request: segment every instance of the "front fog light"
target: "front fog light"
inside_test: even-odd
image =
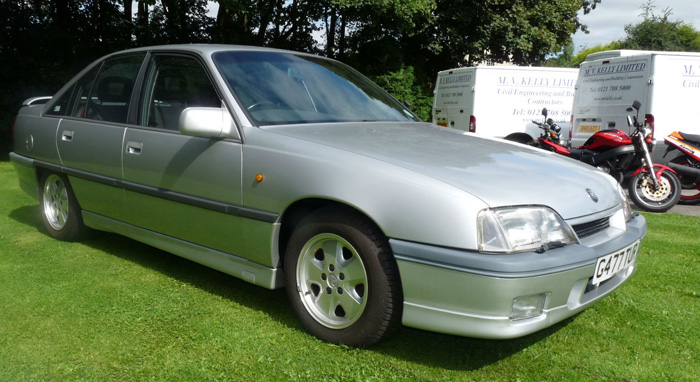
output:
[[[509,320],[521,320],[539,316],[543,314],[546,297],[546,293],[534,295],[516,297],[513,301]]]

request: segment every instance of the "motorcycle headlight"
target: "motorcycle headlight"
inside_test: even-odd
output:
[[[510,253],[532,251],[547,245],[552,246],[560,246],[577,243],[576,235],[570,227],[558,214],[548,207],[538,206],[524,206],[520,207],[499,208],[482,210],[478,216],[479,242],[479,252]]]

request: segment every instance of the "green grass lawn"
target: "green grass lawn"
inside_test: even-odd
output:
[[[20,190],[10,162],[0,162],[0,381],[235,381],[379,381],[402,380],[428,381],[477,380],[530,381],[550,380],[615,381],[686,381],[700,378],[700,218],[671,214],[645,214],[650,228],[639,257],[639,272],[621,288],[585,312],[539,333],[515,340],[495,341],[449,336],[405,328],[395,338],[369,349],[355,349],[323,343],[304,333],[286,303],[284,291],[266,290],[131,240],[105,233],[96,233],[83,243],[64,243],[49,238],[41,226],[38,203]]]

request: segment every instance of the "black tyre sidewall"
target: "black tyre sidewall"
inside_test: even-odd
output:
[[[324,341],[332,343],[358,347],[368,346],[382,341],[397,331],[400,326],[403,301],[397,267],[385,238],[362,219],[353,213],[340,214],[332,211],[319,211],[304,219],[291,236],[284,260],[287,294],[292,308],[306,331]],[[308,240],[321,233],[329,233],[337,235],[348,241],[357,251],[364,264],[367,275],[367,303],[361,317],[349,327],[341,329],[331,329],[316,321],[309,313],[301,300],[297,287],[296,270],[302,249]]]
[[[693,188],[693,190],[697,191],[697,194],[686,198],[684,198],[682,194],[678,202],[679,204],[688,205],[695,205],[700,204],[700,190],[696,188]],[[688,166],[688,159],[687,155],[683,154],[676,157],[670,161],[670,162],[685,166]],[[679,180],[682,180],[682,175],[679,175]],[[680,186],[683,187],[682,181]],[[695,187],[699,187],[696,183]]]
[[[64,241],[75,241],[80,239],[87,233],[87,229],[83,223],[79,205],[71,187],[65,175],[61,174],[46,173],[42,176],[39,193],[40,199],[41,218],[45,228],[48,232],[50,236],[56,239]],[[59,177],[66,188],[67,192],[69,207],[65,225],[62,229],[57,230],[48,222],[44,208],[44,190],[48,179],[51,175],[55,175]]]
[[[681,191],[681,185],[680,181],[676,175],[669,171],[664,171],[661,176],[667,179],[673,189],[672,195],[661,204],[657,204],[653,202],[648,202],[645,198],[638,194],[636,185],[639,183],[644,176],[648,176],[650,174],[640,172],[631,179],[629,185],[629,194],[631,199],[637,206],[646,211],[653,212],[666,212],[679,202]]]

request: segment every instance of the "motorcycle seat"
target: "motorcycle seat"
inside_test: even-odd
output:
[[[696,134],[689,134],[681,132],[678,133],[683,137],[684,140],[700,145],[700,135]]]

